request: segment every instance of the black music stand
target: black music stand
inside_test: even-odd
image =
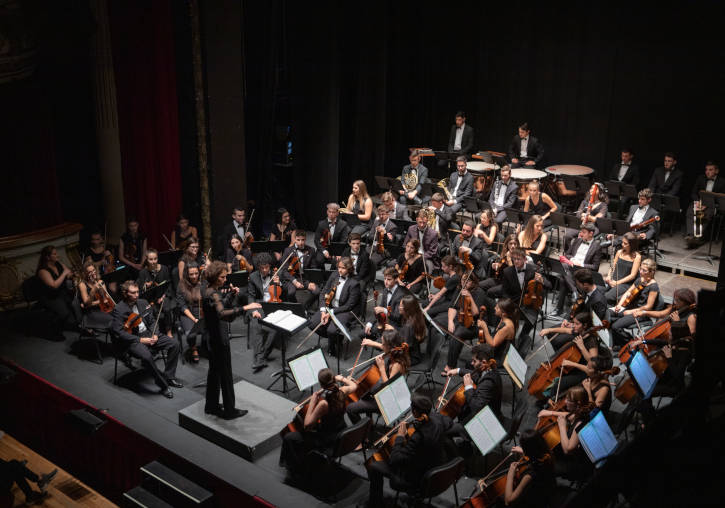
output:
[[[227,283],[234,285],[236,287],[243,287],[248,285],[248,282],[250,273],[246,271],[235,271],[227,275]]]
[[[280,346],[281,354],[282,369],[272,374],[273,378],[277,377],[267,388],[269,391],[278,381],[282,380],[282,393],[286,394],[288,390],[287,383],[288,379],[295,383],[293,376],[287,365],[286,356],[286,346],[289,339],[294,335],[307,326],[307,322],[303,306],[299,303],[286,302],[278,303],[266,302],[261,304],[265,317],[278,310],[289,310],[301,318],[305,318],[305,322],[301,324],[292,330],[288,330],[275,324],[264,321],[264,319],[258,320],[261,325],[281,333],[282,337],[281,348]]]
[[[361,222],[357,215],[358,214],[350,213],[340,212],[340,218],[346,222],[351,228],[353,227],[361,224]]]
[[[255,241],[250,244],[251,253],[270,252],[281,252],[289,245],[289,241]]]
[[[448,169],[452,171],[452,163],[455,163],[457,157],[461,155],[461,152],[455,151],[450,152],[448,151],[433,151],[434,154],[437,160],[441,161],[445,161]]]
[[[533,212],[524,212],[524,211],[512,208],[505,208],[506,214],[506,222],[510,223],[519,224],[524,228],[529,219],[533,215]]]
[[[182,250],[166,250],[158,253],[158,260],[159,264],[171,267],[175,267],[177,265],[180,258],[182,254]]]
[[[591,187],[590,178],[587,176],[569,175],[563,174],[560,175],[568,188],[573,188],[577,194],[577,196],[581,195],[585,195]]]
[[[601,234],[613,234],[616,236],[621,236],[630,231],[630,227],[629,223],[623,220],[611,219],[609,218],[601,217],[596,219],[597,226]]]
[[[105,284],[109,284],[114,282],[118,283],[122,283],[130,278],[130,269],[127,265],[122,265],[117,268],[112,272],[107,273],[102,275],[101,278]]]
[[[323,288],[332,271],[321,269],[315,269],[312,268],[308,269],[304,269],[302,276],[303,280],[314,283],[321,289]]]
[[[722,220],[721,215],[725,210],[725,195],[701,190],[699,193],[702,205],[714,211],[710,225],[710,232],[708,246],[708,251],[706,255],[693,255],[692,258],[695,259],[708,261],[711,266],[715,265],[712,261],[721,259],[720,257],[712,254],[712,245],[715,239],[716,233],[720,230],[717,226]]]
[[[376,185],[380,191],[385,192],[390,191],[393,187],[393,182],[398,180],[394,179],[396,178],[391,178],[383,176],[376,175],[374,178]]]
[[[391,219],[396,225],[398,227],[398,231],[402,231],[402,236],[405,237],[409,228],[416,223],[415,221],[411,221],[402,219]]]
[[[341,256],[344,251],[348,246],[348,244],[343,242],[331,242],[327,249],[331,256]]]

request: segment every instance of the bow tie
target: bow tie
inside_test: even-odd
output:
[[[646,209],[646,205],[645,207],[641,207],[641,206],[637,208],[640,210],[644,210]]]
[[[583,239],[582,244],[587,245],[588,245],[592,242],[588,241],[584,241]]]
[[[526,270],[524,269],[517,269],[517,273],[525,273]]]
[[[341,283],[346,281],[347,279],[347,277],[339,277],[339,282]]]
[[[334,222],[330,222],[332,223],[328,223],[328,226],[331,228],[335,226],[337,224]]]
[[[706,181],[711,182],[715,182],[715,179],[709,179]]]

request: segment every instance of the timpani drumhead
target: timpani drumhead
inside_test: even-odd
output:
[[[592,174],[595,171],[591,168],[586,166],[578,165],[565,164],[561,165],[557,165],[545,168],[545,172],[554,175],[585,176]]]
[[[499,166],[492,163],[488,163],[483,161],[467,161],[467,170],[471,173],[475,175],[484,175],[488,172],[499,169]]]
[[[512,168],[511,171],[511,176],[514,180],[521,181],[531,181],[535,179],[541,180],[546,176],[546,172],[540,170],[525,168]]]

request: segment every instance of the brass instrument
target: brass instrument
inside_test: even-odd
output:
[[[429,206],[429,207],[422,209],[425,211],[427,223],[428,227],[429,227],[435,230],[437,216],[436,218],[436,210],[433,206]]]
[[[453,197],[451,193],[448,188],[450,184],[450,178],[447,177],[439,181],[437,185],[442,189],[446,196],[447,201],[449,201],[453,200]]]
[[[693,233],[694,237],[699,238],[703,237],[703,224],[704,212],[701,200],[693,201],[693,218],[694,224]]]
[[[401,178],[401,182],[403,189],[407,192],[411,192],[415,190],[418,184],[418,177],[417,170],[412,170],[403,174]]]

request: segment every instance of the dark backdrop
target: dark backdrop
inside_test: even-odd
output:
[[[690,183],[702,171],[705,159],[722,157],[718,120],[724,111],[721,93],[725,79],[720,61],[722,38],[720,27],[721,9],[711,2],[685,6],[663,3],[644,6],[590,5],[571,4],[566,7],[517,3],[495,8],[489,3],[442,4],[434,7],[396,2],[310,4],[306,3],[244,2],[245,60],[256,64],[247,68],[246,124],[256,126],[247,130],[250,169],[265,174],[272,169],[272,147],[264,146],[276,124],[291,124],[295,151],[294,166],[287,171],[285,181],[298,197],[287,202],[308,227],[322,214],[324,202],[346,199],[354,179],[362,178],[371,186],[374,174],[398,175],[407,158],[407,147],[425,145],[444,149],[456,109],[464,109],[475,132],[475,149],[506,150],[519,122],[528,121],[545,146],[547,163],[576,163],[588,165],[600,172],[610,169],[623,145],[632,146],[646,176],[661,163],[664,151],[676,151]],[[270,82],[286,92],[283,97],[271,93]],[[250,187],[250,194],[263,191],[264,183]],[[277,106],[286,97],[290,105],[287,112]]]

